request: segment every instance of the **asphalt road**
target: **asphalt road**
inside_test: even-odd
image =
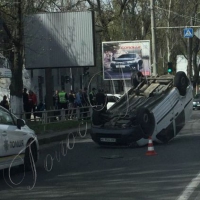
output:
[[[92,142],[90,138],[82,139],[70,144],[67,152],[65,141],[50,144],[41,147],[41,156],[39,161],[36,165],[36,169],[31,172],[25,173],[17,168],[11,170],[11,176],[6,175],[9,171],[5,171],[5,176],[1,171],[0,182],[0,199],[37,200],[47,199],[76,200],[171,200],[195,200],[200,199],[200,141],[200,125],[199,121],[200,117],[200,111],[194,111],[191,121],[187,124],[182,132],[173,140],[167,144],[163,145],[153,145],[157,155],[153,156],[146,156],[147,146],[138,148],[101,148]]]

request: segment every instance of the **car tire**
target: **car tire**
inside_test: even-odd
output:
[[[30,171],[35,163],[36,163],[37,159],[37,148],[35,142],[32,140],[30,140],[27,144],[26,146],[24,160],[24,165],[25,171]]]
[[[150,112],[147,108],[139,108],[137,111],[137,121],[139,122],[137,122],[140,126],[142,130],[142,134],[143,138],[147,139],[153,134],[155,127],[155,119],[153,114],[151,113]]]
[[[189,81],[185,73],[181,71],[180,71],[178,72],[177,72],[174,78],[174,86],[178,88],[176,89],[178,89],[181,96],[185,96],[186,95],[187,87],[189,83]]]

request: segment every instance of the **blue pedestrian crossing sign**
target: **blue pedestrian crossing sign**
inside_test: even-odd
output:
[[[192,38],[193,36],[193,28],[185,28],[184,31],[184,37],[187,38]]]

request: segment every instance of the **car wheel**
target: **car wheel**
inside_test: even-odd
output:
[[[30,171],[35,163],[36,163],[37,159],[37,150],[36,145],[33,140],[32,140],[28,142],[26,147],[24,161],[24,167],[26,171]]]
[[[179,90],[180,95],[185,96],[186,94],[187,87],[189,83],[188,79],[185,73],[181,71],[180,71],[176,73],[174,80],[174,86],[178,88],[177,89]]]
[[[155,127],[155,119],[153,114],[151,113],[150,112],[147,108],[139,108],[137,112],[137,117],[138,123],[140,126],[142,130],[143,139],[144,138],[146,139],[153,134]]]

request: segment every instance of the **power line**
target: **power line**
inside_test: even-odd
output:
[[[198,22],[200,22],[200,19],[199,19],[195,17],[188,16],[186,15],[180,14],[176,12],[166,9],[156,6],[154,7],[157,9],[158,9],[162,10],[166,12],[170,12],[173,13],[173,14],[178,16],[181,17],[185,18],[189,20],[193,19],[194,20]]]

